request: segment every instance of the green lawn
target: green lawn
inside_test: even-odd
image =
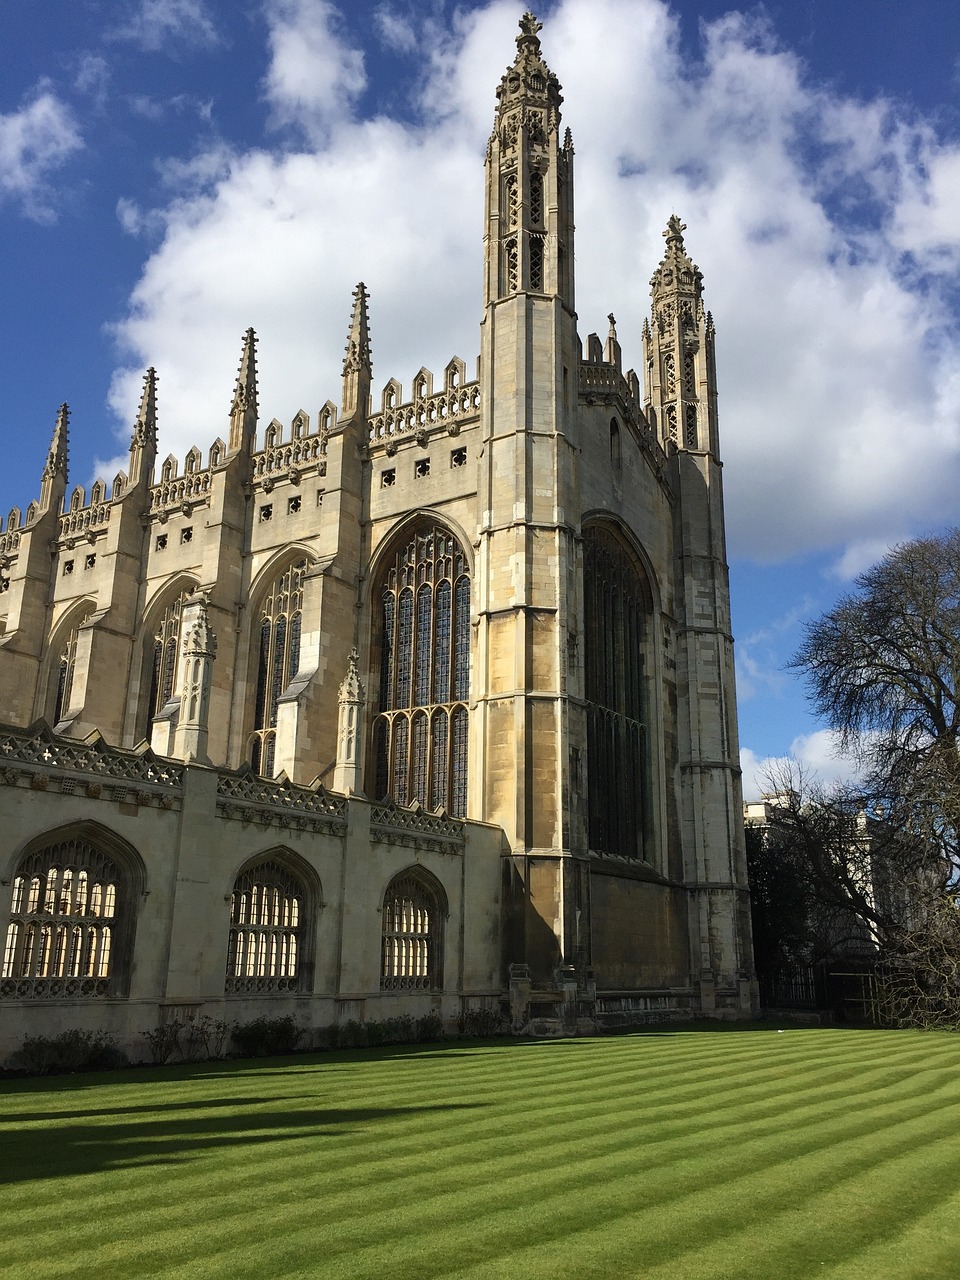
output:
[[[960,1277],[960,1035],[825,1029],[664,1031],[594,1040],[457,1044],[51,1079],[0,1084],[0,1274],[16,1277],[227,1277],[527,1278],[636,1276],[693,1280],[816,1277],[898,1280]]]

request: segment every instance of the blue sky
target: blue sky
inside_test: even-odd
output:
[[[3,275],[0,511],[33,499],[58,403],[71,404],[71,482],[117,471],[133,420],[143,368],[154,363],[160,375],[161,451],[178,455],[223,433],[242,332],[251,323],[260,335],[261,413],[284,420],[339,396],[339,368],[354,283],[369,285],[376,384],[477,355],[483,150],[522,4],[390,0],[6,0],[0,8],[0,251]],[[626,362],[640,364],[640,330],[667,214],[679,211],[717,323],[722,437],[746,790],[764,759],[792,752],[828,776],[839,769],[829,735],[809,717],[799,682],[784,667],[803,630],[890,543],[960,522],[960,24],[955,0],[792,0],[738,8],[705,0],[556,0],[539,5],[544,53],[561,80],[577,153],[577,303],[582,337],[616,314]]]

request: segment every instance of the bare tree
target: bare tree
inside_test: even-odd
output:
[[[805,675],[814,709],[839,732],[844,747],[858,754],[865,768],[865,790],[894,827],[922,838],[934,856],[945,858],[957,869],[957,834],[960,830],[960,575],[960,529],[900,545],[856,580],[855,590],[810,626],[792,665]]]
[[[891,1021],[916,1025],[960,1025],[960,843],[960,529],[900,545],[857,580],[854,590],[810,626],[792,665],[805,675],[814,709],[839,733],[843,747],[860,758],[862,782],[825,791],[796,785],[796,779],[779,778],[781,792],[793,798],[782,808],[780,823],[804,868],[815,900],[846,913],[868,931],[878,950],[884,1008]]]

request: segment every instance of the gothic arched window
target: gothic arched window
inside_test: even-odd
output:
[[[80,631],[89,619],[89,612],[76,622],[65,635],[59,647],[59,657],[54,673],[53,707],[52,722],[54,727],[63,719],[70,707],[76,669],[77,653]]]
[[[274,774],[277,717],[279,700],[299,668],[303,583],[308,561],[301,559],[290,567],[274,581],[264,599],[261,609],[257,645],[257,676],[251,761],[254,772],[268,777]]]
[[[190,589],[185,589],[166,607],[158,621],[152,644],[148,649],[149,667],[149,683],[141,728],[141,736],[149,740],[151,721],[161,712],[176,690],[180,653],[181,623],[183,604],[191,593]]]
[[[116,995],[128,965],[132,935],[134,896],[128,876],[120,862],[91,840],[79,835],[46,844],[22,858],[14,875],[0,981],[0,994],[6,997],[31,998]]]
[[[379,658],[379,698],[373,730],[373,764],[376,797],[391,795],[400,805],[417,801],[430,810],[441,808],[464,818],[466,805],[469,677],[470,665],[470,580],[464,550],[446,529],[427,523],[419,525],[388,563],[375,594],[374,652]]]
[[[300,879],[281,862],[267,858],[245,869],[236,879],[230,901],[230,922],[225,987],[226,994],[243,994],[262,991],[294,991],[303,989],[307,891]]]
[[[648,785],[645,746],[645,685],[644,654],[647,644],[649,593],[633,556],[613,533],[599,526],[584,530],[585,678],[588,739],[588,832],[591,851],[631,858],[643,858]]]
[[[442,986],[442,923],[445,912],[445,901],[441,886],[425,873],[412,870],[401,873],[391,882],[386,891],[383,904],[381,989],[439,990]]]

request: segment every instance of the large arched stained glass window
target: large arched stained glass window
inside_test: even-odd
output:
[[[117,974],[125,967],[132,912],[130,887],[119,863],[91,841],[80,836],[51,843],[22,858],[14,877],[0,978],[0,994],[6,997],[37,998],[110,995],[117,994]]]
[[[383,907],[381,989],[436,990],[442,988],[442,923],[445,912],[444,896],[439,884],[422,872],[411,871],[402,873],[392,881],[385,893]]]
[[[191,593],[189,589],[183,591],[168,605],[159,618],[151,643],[148,647],[149,681],[140,736],[149,740],[152,720],[160,713],[173,696],[177,686],[177,677],[180,653],[181,623],[183,604]]]
[[[440,526],[425,523],[417,527],[384,569],[375,597],[374,651],[379,655],[378,713],[373,726],[374,789],[377,797],[391,796],[401,805],[417,801],[430,810],[443,809],[459,817],[466,816],[470,656],[470,581],[465,553],[455,538]]]
[[[305,887],[291,871],[276,861],[268,859],[244,870],[236,879],[230,901],[230,922],[225,989],[227,994],[243,994],[251,992],[292,991],[301,989],[303,973],[304,932],[307,917]]]
[[[274,775],[275,767],[276,730],[279,699],[299,669],[303,584],[307,561],[302,559],[291,566],[275,580],[263,601],[257,638],[257,676],[251,761],[254,772],[269,777]]]
[[[612,532],[600,526],[584,530],[585,665],[588,741],[588,832],[591,851],[635,859],[643,859],[648,786],[645,753],[645,654],[650,595],[633,556]]]

